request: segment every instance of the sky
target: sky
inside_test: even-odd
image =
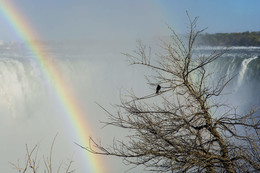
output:
[[[168,32],[166,23],[182,34],[186,32],[187,22],[186,9],[192,17],[199,16],[198,26],[202,28],[209,28],[205,31],[210,33],[221,32],[232,32],[255,31],[260,30],[260,24],[258,20],[260,15],[259,7],[260,3],[258,0],[220,0],[216,1],[200,0],[137,0],[70,0],[46,0],[42,1],[36,0],[12,0],[16,6],[31,24],[38,34],[38,39],[51,40],[66,40],[89,39],[93,40],[138,38],[162,35]],[[0,40],[18,40],[20,36],[17,36],[4,17],[0,15]]]
[[[260,15],[260,11],[257,9],[260,5],[260,1],[256,0],[250,0],[246,1],[242,0],[220,0],[216,1],[200,0],[192,0],[174,1],[169,0],[165,1],[161,1],[167,16],[170,17],[170,21],[172,25],[174,25],[174,21],[178,21],[178,26],[182,26],[180,29],[184,29],[182,24],[183,22],[187,21],[184,11],[187,10],[191,16],[198,16],[199,18],[198,26],[203,28],[207,27],[206,32],[212,33],[223,32],[233,32],[256,31],[260,31],[260,23],[257,21]]]

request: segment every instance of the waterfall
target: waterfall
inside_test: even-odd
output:
[[[51,111],[55,110],[58,103],[55,102],[55,94],[50,86],[51,80],[44,80],[42,73],[39,67],[36,63],[32,61],[19,59],[9,58],[0,58],[0,113],[15,118],[22,118],[26,119],[30,116],[36,116],[44,113],[50,115],[50,114],[54,115],[57,113]],[[79,60],[54,59],[55,64],[57,64],[56,68],[60,68],[59,69],[70,86],[83,96],[86,91],[89,83],[88,79],[90,78],[85,74],[90,74],[90,68],[87,62]]]
[[[244,59],[241,65],[241,70],[239,71],[237,85],[236,89],[237,89],[241,86],[245,73],[247,69],[248,64],[253,60],[255,60],[257,57],[258,56],[254,56],[254,57],[246,59]]]

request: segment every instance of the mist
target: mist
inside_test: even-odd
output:
[[[87,172],[86,164],[88,161],[83,155],[87,152],[73,143],[79,142],[75,135],[74,130],[70,123],[62,116],[64,111],[60,106],[52,87],[51,81],[46,81],[39,65],[25,46],[17,43],[18,44],[5,44],[1,46],[0,70],[0,99],[1,123],[0,127],[2,140],[0,149],[3,156],[0,160],[3,172],[17,172],[17,170],[13,170],[9,162],[17,164],[19,159],[20,166],[23,166],[26,152],[25,143],[32,149],[36,144],[40,145],[38,154],[39,160],[43,161],[42,155],[48,158],[52,141],[55,135],[58,134],[53,151],[54,164],[57,168],[61,161],[67,163],[70,159],[74,161],[73,167],[78,172]],[[143,69],[135,69],[126,61],[126,57],[120,52],[131,52],[135,48],[136,42],[123,44],[114,43],[106,46],[104,49],[100,48],[100,44],[93,44],[78,42],[57,42],[53,43],[49,42],[42,45],[49,55],[68,85],[72,88],[75,95],[87,121],[86,124],[92,126],[92,131],[89,135],[101,141],[105,144],[112,144],[114,137],[121,138],[125,137],[126,132],[111,127],[101,128],[105,125],[99,121],[107,121],[107,115],[97,104],[97,103],[103,106],[112,112],[115,112],[113,105],[120,103],[120,97],[126,90],[131,89],[140,95],[154,91],[149,88],[144,78],[143,73],[148,73]],[[122,172],[129,168],[123,164],[121,159],[101,157],[107,172]],[[41,163],[40,170],[45,166]]]

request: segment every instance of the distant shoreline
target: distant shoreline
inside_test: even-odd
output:
[[[208,46],[243,46],[247,47],[250,46],[255,47],[259,47],[260,45],[260,31],[256,32],[250,32],[246,31],[248,32],[234,33],[221,33],[209,34],[207,33],[200,36],[199,42],[201,45]]]

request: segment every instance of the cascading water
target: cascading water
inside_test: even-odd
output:
[[[237,85],[237,89],[241,86],[243,79],[244,76],[247,69],[247,67],[249,63],[259,57],[256,56],[251,58],[245,59],[244,59],[241,65],[241,69],[238,75]]]
[[[231,105],[238,106],[239,111],[246,111],[251,106],[260,106],[260,58],[258,58],[260,55],[260,47],[232,47],[231,50],[215,61],[211,64],[209,64],[207,69],[209,73],[213,73],[213,77],[211,82],[214,82],[223,77],[227,80],[233,78],[229,83],[226,88],[223,92],[228,104],[233,104]],[[206,48],[199,51],[208,56],[213,48]]]
[[[46,100],[46,96],[47,92],[46,87],[45,87],[41,76],[39,70],[34,63],[27,61],[22,61],[18,59],[2,58],[0,61],[0,82],[1,80],[0,89],[0,93],[1,111],[7,110],[5,112],[10,115],[14,118],[18,118],[22,116],[30,116],[31,111],[35,110],[35,106],[39,105],[39,103],[44,104],[44,100]]]

